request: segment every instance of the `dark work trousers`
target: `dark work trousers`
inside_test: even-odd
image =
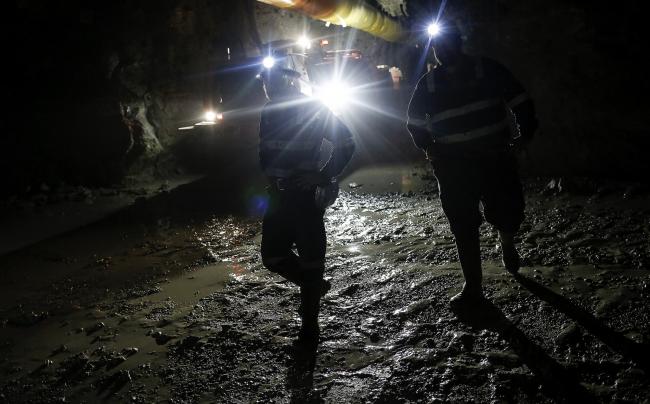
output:
[[[324,211],[316,206],[314,200],[314,191],[292,190],[279,191],[275,189],[269,189],[269,205],[263,220],[263,229],[261,251],[263,263],[266,268],[301,286],[307,283],[317,282],[322,279],[326,249],[326,236],[323,219]],[[294,244],[298,254],[293,251]]]
[[[432,162],[434,173],[438,181],[440,192],[440,198],[443,210],[448,219],[451,230],[455,237],[460,261],[466,281],[466,285],[475,286],[481,283],[481,267],[479,237],[479,228],[483,220],[479,206],[483,205],[483,214],[487,222],[495,226],[498,230],[508,233],[516,232],[524,219],[524,199],[514,156],[506,151],[490,152],[456,153],[452,155],[436,156]]]

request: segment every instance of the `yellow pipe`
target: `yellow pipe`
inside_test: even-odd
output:
[[[263,3],[277,7],[303,13],[313,18],[339,25],[346,26],[358,29],[391,42],[398,42],[404,40],[407,35],[400,23],[386,16],[378,10],[359,0],[257,0]]]

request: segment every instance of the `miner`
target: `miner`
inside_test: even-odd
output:
[[[264,266],[300,287],[300,312],[302,324],[298,342],[314,346],[318,344],[319,333],[318,318],[320,299],[330,288],[329,282],[323,279],[325,266],[326,236],[323,219],[325,208],[332,203],[338,193],[338,185],[333,179],[340,174],[351,158],[355,148],[352,135],[346,126],[318,102],[300,94],[299,72],[274,65],[271,61],[264,61],[267,68],[261,75],[268,102],[261,112],[259,154],[261,167],[268,179],[269,202],[263,221],[261,253]],[[325,139],[332,143],[332,152],[323,167],[319,167],[321,145]]]
[[[483,205],[483,214],[486,220],[498,230],[503,264],[507,271],[514,274],[519,270],[520,260],[513,238],[524,218],[524,199],[517,171],[514,150],[525,146],[532,137],[537,125],[533,103],[522,86],[504,66],[489,58],[469,56],[462,51],[463,40],[459,28],[453,24],[431,33],[431,53],[433,61],[427,72],[417,83],[409,105],[407,126],[417,147],[423,150],[431,163],[439,186],[441,204],[454,235],[460,263],[465,280],[462,291],[450,299],[451,308],[470,307],[483,299],[479,230],[483,219],[479,205]]]

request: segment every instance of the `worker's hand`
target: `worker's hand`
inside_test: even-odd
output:
[[[315,186],[327,185],[331,180],[328,176],[318,171],[308,171],[297,176],[295,181],[299,188],[306,189],[312,188]]]

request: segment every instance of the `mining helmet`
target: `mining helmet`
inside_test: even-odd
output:
[[[299,79],[301,75],[298,71],[281,66],[273,59],[268,57],[263,60],[264,69],[259,76],[263,83],[267,95],[269,99],[279,98],[293,95],[300,92],[300,88]]]

